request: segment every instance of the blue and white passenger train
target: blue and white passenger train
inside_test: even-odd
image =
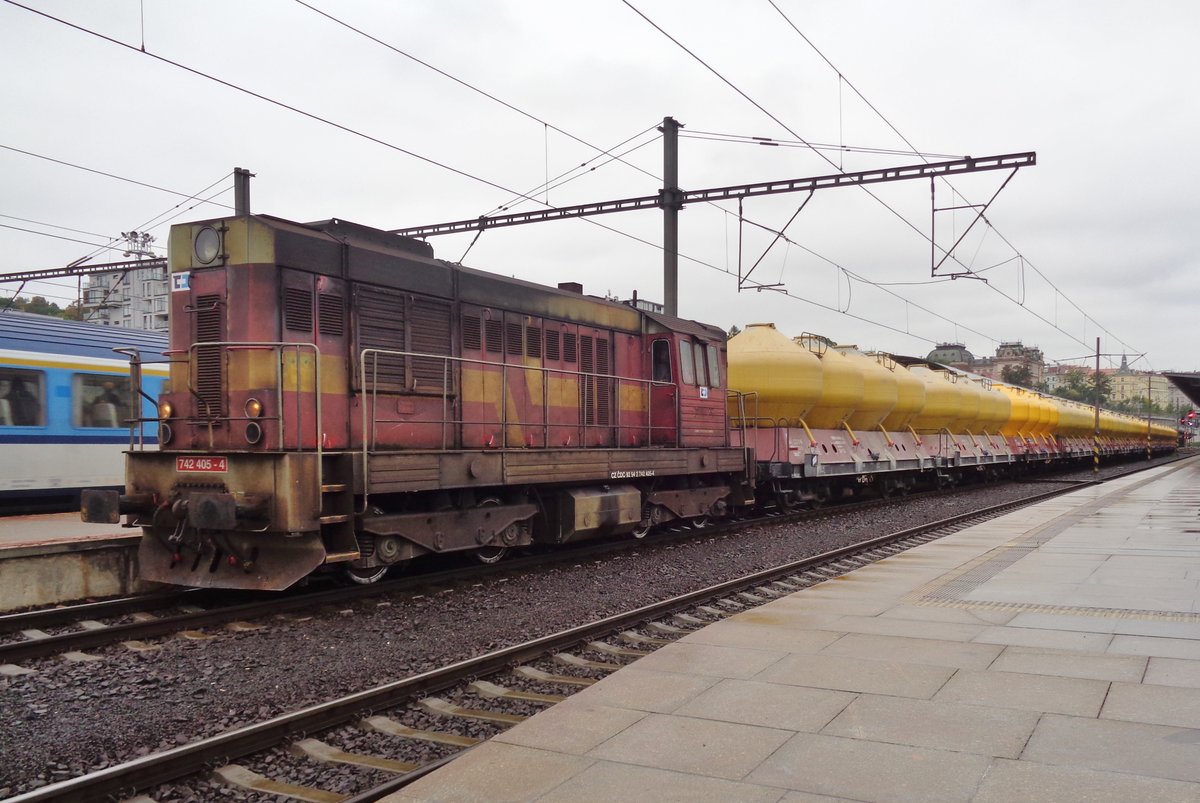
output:
[[[157,427],[153,423],[131,429],[129,422],[133,417],[155,419],[155,400],[168,373],[162,356],[168,345],[165,333],[110,327],[6,310],[0,313],[0,513],[19,511],[31,506],[68,505],[78,502],[80,491],[86,488],[124,488],[124,451],[130,448],[131,438],[139,437],[150,444],[157,441]],[[145,362],[141,386],[146,396],[136,408],[131,387],[129,358],[112,349],[139,349]]]

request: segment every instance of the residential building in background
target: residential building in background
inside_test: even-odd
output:
[[[106,325],[153,331],[167,331],[169,288],[167,270],[163,267],[147,267],[90,276],[87,288],[83,289],[82,316],[84,321]]]
[[[164,260],[154,259],[153,244],[155,237],[147,232],[130,231],[121,233],[127,247],[123,256],[154,260],[144,267],[136,267],[90,276],[81,300],[82,320],[105,325],[153,331],[166,331],[168,327],[169,287],[167,268]]]
[[[1044,381],[1046,369],[1043,352],[1035,346],[1025,346],[1019,341],[1001,343],[994,357],[975,357],[963,344],[955,343],[938,344],[934,350],[930,352],[926,359],[996,380],[1002,381],[1002,373],[1006,367],[1026,368],[1029,373],[1029,386],[1033,387]]]

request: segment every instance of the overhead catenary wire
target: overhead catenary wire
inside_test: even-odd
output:
[[[800,142],[810,147],[812,144],[798,134],[778,117],[736,85],[710,64],[642,12],[628,0],[621,1],[648,24],[677,46],[741,97],[793,136]],[[880,198],[868,188],[862,187],[864,191],[925,240],[932,244],[934,248],[938,248],[937,243],[899,212]],[[828,156],[823,153],[820,149],[812,148],[814,153],[840,172],[842,172],[839,166]],[[964,268],[967,272],[971,273],[970,267],[966,265],[953,253],[940,250],[949,258]],[[1083,345],[1088,345],[1072,333],[1050,324],[1054,328],[1067,337]],[[1012,297],[990,283],[986,283],[990,289],[1010,301],[1017,303]],[[1044,322],[1049,323],[1045,318],[1027,307],[1023,307],[1028,311]],[[912,148],[914,155],[921,154],[906,138],[901,138]],[[826,59],[827,63],[832,67],[839,76],[839,80],[844,80],[844,76]],[[994,228],[984,215],[980,216],[990,228]],[[786,19],[786,17],[771,0],[767,0]],[[1005,238],[1001,237],[1010,248],[1017,251]],[[1127,346],[1121,339],[1112,336],[1119,342]],[[1085,317],[1090,318],[1089,316],[1076,306]],[[855,88],[856,93],[861,95]]]
[[[8,4],[135,53],[139,54],[242,93],[325,125],[396,151],[469,179],[534,202],[541,203],[538,199],[510,189],[497,183],[412,151],[395,144],[258,92],[157,54],[143,50],[82,26],[29,7],[13,0],[3,0]],[[593,220],[586,219],[590,224],[661,251],[663,246]],[[680,252],[680,258],[711,269],[727,272],[709,262]],[[826,305],[786,293],[784,295],[822,307]],[[882,324],[883,328],[907,334],[901,330]],[[851,315],[856,319],[871,322],[867,319]],[[824,307],[832,311],[837,311],[830,307]],[[649,175],[655,175],[643,170]]]
[[[542,118],[513,105],[493,94],[489,93],[466,81],[455,76],[450,73],[414,56],[407,52],[366,32],[360,28],[352,26],[328,13],[317,8],[303,0],[293,0],[299,4],[344,27],[371,41],[375,42],[398,54],[415,62],[460,85],[524,116],[579,143],[598,151],[598,157],[607,156],[631,167],[645,174],[660,180],[662,179],[656,174],[641,168],[620,158],[633,151],[628,151],[617,156],[613,156],[613,152],[622,147],[626,143],[646,132],[649,128],[630,138],[610,148],[605,149],[590,143],[575,135],[550,123]],[[573,171],[568,171],[560,176],[537,187],[531,189],[524,193],[517,193],[514,199],[493,209],[493,211],[506,211],[515,203],[526,201],[537,201],[536,194],[560,185],[556,183],[558,179],[569,174]],[[799,244],[795,243],[781,232],[764,225],[743,217],[747,223],[770,232],[783,239],[790,245],[797,245],[810,253],[835,265],[836,263]],[[593,220],[585,219],[589,222],[660,250],[663,246],[628,234]],[[777,144],[788,146],[809,147],[815,147],[797,136],[797,140],[776,140]],[[717,266],[681,253],[680,257],[705,267],[727,273],[728,269],[723,270]],[[458,261],[462,262],[473,248],[478,241],[483,230],[476,233]],[[923,306],[910,301],[894,293],[890,293],[895,297],[900,298],[911,305],[945,320],[952,322],[939,314],[934,313]],[[698,134],[695,138],[699,139],[707,135],[716,138],[724,136],[710,132],[696,132],[686,133],[682,130],[679,135],[690,137],[693,133]],[[865,152],[900,154],[905,152],[899,151],[890,152],[885,149],[864,149]],[[707,202],[728,214],[733,214],[730,210],[726,209],[716,202]],[[865,277],[854,275],[860,281],[870,283]],[[904,330],[893,329],[891,330],[907,334]],[[753,138],[760,142],[767,138]],[[994,338],[988,338],[994,342],[1000,342]],[[755,286],[762,286],[755,282],[751,282]],[[786,293],[789,297],[798,298]],[[737,135],[729,135],[732,139]],[[550,206],[549,204],[543,202],[543,205]],[[952,154],[948,158],[955,158]]]
[[[795,24],[774,0],[766,0],[769,4],[787,24],[837,75],[842,82],[907,145],[911,148],[913,153],[924,158],[913,143],[878,109],[806,35]],[[989,230],[993,231],[1012,251],[1020,256],[1022,269],[1027,266],[1039,275],[1059,295],[1106,334],[1120,344],[1130,348],[1128,344],[1099,323],[1068,297],[1039,269],[1026,258],[1021,253],[985,216],[983,219]],[[1031,312],[1024,304],[1023,300],[1014,299],[988,283],[989,288]],[[1083,345],[1089,345],[1059,327],[1056,322],[1050,324],[1054,329]],[[943,176],[941,180],[953,189],[953,185]],[[1023,278],[1020,285],[1024,287]],[[1041,316],[1035,316],[1045,321]]]
[[[195,199],[196,196],[115,174],[66,161],[9,145],[0,144],[0,149],[6,150],[98,175],[115,180],[174,195],[186,199]],[[217,205],[229,209],[234,209],[229,205],[218,203]],[[26,7],[13,3],[22,9]]]

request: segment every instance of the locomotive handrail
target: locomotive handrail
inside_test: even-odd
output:
[[[253,420],[248,416],[212,415],[209,403],[199,394],[194,385],[198,372],[196,361],[198,348],[219,348],[223,359],[232,351],[271,351],[275,353],[275,394],[279,412],[276,416],[279,450],[288,451],[287,446],[284,409],[284,354],[293,348],[297,353],[295,375],[296,416],[297,426],[295,451],[304,450],[303,433],[303,401],[301,391],[303,385],[300,352],[310,350],[313,354],[313,376],[315,404],[313,428],[317,467],[316,475],[318,487],[323,483],[323,465],[321,357],[319,346],[312,343],[275,341],[208,341],[190,344],[186,350],[164,351],[164,356],[185,354],[188,368],[188,392],[205,406],[205,415],[191,420],[207,423],[210,449],[214,448],[213,437],[213,426],[218,421]]]
[[[437,360],[442,363],[441,418],[438,422],[424,421],[420,423],[440,423],[442,448],[449,448],[450,427],[474,424],[496,424],[500,430],[499,448],[508,448],[509,428],[527,423],[509,421],[509,406],[503,397],[503,389],[508,387],[509,369],[538,373],[541,377],[542,422],[527,422],[541,427],[544,441],[549,445],[551,429],[567,426],[583,429],[601,426],[616,429],[619,444],[621,432],[626,429],[621,420],[621,387],[631,384],[643,387],[646,399],[645,422],[646,446],[652,446],[655,428],[652,422],[652,388],[657,387],[678,387],[677,383],[643,378],[520,364],[421,352],[371,348],[362,350],[359,355],[359,375],[363,380],[362,429],[362,449],[363,499],[360,513],[365,512],[369,504],[370,482],[369,464],[372,450],[377,450],[378,424],[388,422],[378,416],[380,385],[378,378],[380,357],[404,357]],[[551,423],[549,376],[576,377],[581,413],[585,410],[585,399],[597,392],[589,386],[588,381],[610,381],[615,384],[606,391],[616,403],[615,422],[604,425],[581,423],[568,425]],[[449,409],[449,396],[457,394],[452,381],[461,374],[451,371],[452,364],[472,366],[499,371],[502,392],[499,421],[471,421],[462,413],[453,421]],[[679,396],[677,392],[675,416],[675,446],[679,445]]]
[[[130,385],[135,397],[140,397],[149,401],[155,408],[157,417],[157,400],[147,394],[142,387],[142,368],[143,362],[141,349],[134,347],[119,347],[111,349],[113,352],[126,356],[130,365]],[[136,446],[139,450],[145,448],[145,434],[143,424],[151,421],[158,422],[158,418],[146,419],[141,416],[141,405],[139,402],[135,408],[126,412],[137,413],[126,420],[129,425],[130,433],[130,451],[134,451]],[[151,364],[170,361],[171,360],[151,361]],[[162,356],[167,357],[167,352],[161,352]]]

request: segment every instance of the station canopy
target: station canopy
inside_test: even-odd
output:
[[[1200,408],[1200,373],[1163,373],[1182,393],[1184,393],[1195,407]]]

